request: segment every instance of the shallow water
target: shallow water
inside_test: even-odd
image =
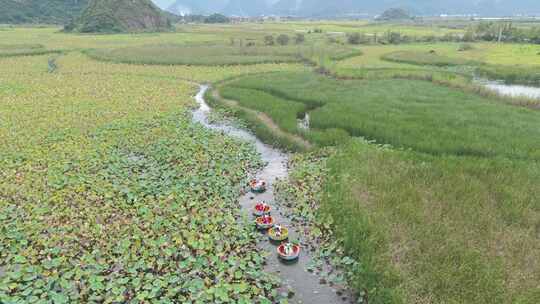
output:
[[[193,112],[193,120],[213,130],[220,131],[228,135],[252,142],[255,146],[266,166],[253,177],[266,180],[268,184],[267,192],[260,194],[246,193],[239,198],[239,202],[244,212],[253,219],[251,212],[255,202],[264,201],[272,206],[272,215],[277,222],[286,226],[290,229],[290,235],[292,239],[300,239],[298,234],[291,228],[290,221],[275,203],[273,184],[277,179],[288,178],[288,156],[276,149],[263,143],[251,133],[230,125],[212,124],[208,122],[208,116],[211,110],[203,97],[209,87],[203,84],[195,98],[200,107]],[[284,263],[277,257],[276,246],[265,239],[258,244],[260,249],[270,253],[265,270],[281,277],[285,286],[290,286],[295,293],[294,297],[290,299],[290,303],[332,304],[337,303],[352,303],[351,297],[337,294],[337,290],[327,285],[320,284],[320,278],[305,269],[312,259],[307,247],[303,246],[299,260],[294,264]]]
[[[301,129],[305,130],[309,130],[310,128],[310,117],[309,113],[305,113],[304,118],[298,120],[298,127]]]
[[[517,97],[524,97],[536,99],[540,99],[540,87],[535,87],[520,85],[508,85],[503,82],[499,81],[479,80],[474,81],[483,86],[504,96]]]

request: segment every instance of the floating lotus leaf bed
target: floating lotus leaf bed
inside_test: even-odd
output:
[[[300,254],[301,249],[300,245],[296,244],[289,243],[285,243],[278,246],[277,250],[278,256],[282,259],[286,261],[292,261],[298,259]]]

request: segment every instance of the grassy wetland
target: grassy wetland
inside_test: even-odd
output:
[[[318,255],[345,269],[345,281],[361,303],[540,303],[540,183],[540,114],[537,99],[501,97],[472,82],[477,77],[538,86],[540,46],[521,42],[446,41],[465,33],[465,28],[341,21],[337,22],[274,22],[226,25],[177,24],[175,32],[132,35],[81,35],[61,33],[58,28],[6,28],[0,31],[0,293],[0,303],[288,303],[287,296],[278,292],[282,279],[264,272],[265,256],[256,246],[259,235],[241,214],[238,198],[241,186],[262,164],[252,145],[204,128],[190,119],[198,84],[212,84],[205,99],[222,116],[232,116],[266,142],[293,152],[290,177],[278,188],[293,217],[308,223],[310,239],[323,239]],[[349,43],[353,33],[363,34],[363,43]],[[391,31],[409,40],[393,44]],[[288,35],[288,43],[277,43],[279,35]]]

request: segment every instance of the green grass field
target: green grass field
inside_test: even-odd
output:
[[[297,118],[309,111],[311,119],[311,126],[314,131],[323,131],[329,129],[341,129],[356,137],[360,136],[382,143],[387,143],[399,148],[411,148],[417,151],[432,154],[476,155],[481,156],[502,156],[527,159],[539,159],[540,141],[536,140],[540,135],[536,127],[540,124],[540,118],[536,111],[504,105],[470,94],[421,81],[406,80],[341,81],[310,73],[273,73],[244,77],[229,83],[221,92],[225,98],[237,100],[243,105],[266,113],[285,130],[303,135],[304,131],[297,128]]]
[[[537,162],[448,156],[431,157],[409,152],[378,148],[360,141],[353,141],[328,160],[329,175],[324,197],[321,204],[321,214],[330,214],[334,219],[335,230],[342,239],[348,252],[360,261],[356,274],[356,287],[371,291],[370,303],[533,303],[540,301],[539,290],[535,283],[540,279],[540,271],[536,264],[540,251],[537,241],[538,227],[538,196],[540,189],[537,184],[539,169]]]

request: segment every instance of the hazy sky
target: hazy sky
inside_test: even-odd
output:
[[[174,0],[151,0],[155,3],[162,8],[166,8],[173,4],[176,1]]]

